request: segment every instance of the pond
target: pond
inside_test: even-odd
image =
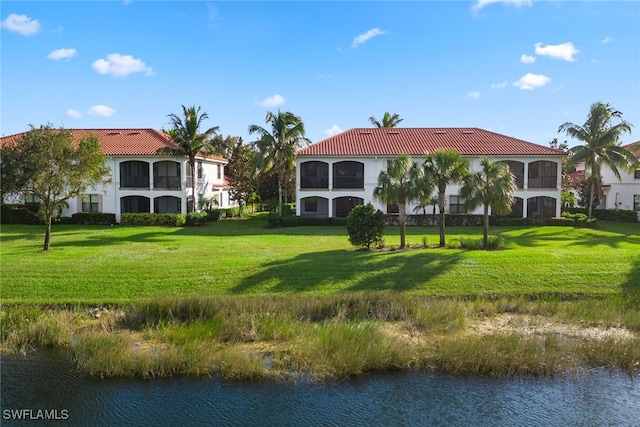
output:
[[[554,379],[532,378],[510,378],[506,379],[458,377],[415,371],[392,372],[366,375],[352,379],[318,384],[303,383],[233,382],[214,378],[108,379],[86,378],[76,372],[70,362],[58,353],[41,352],[24,356],[3,356],[1,361],[2,387],[1,393],[2,425],[141,426],[199,426],[203,425],[260,426],[377,426],[440,426],[553,426],[627,426],[640,425],[640,383],[626,374],[599,370]]]

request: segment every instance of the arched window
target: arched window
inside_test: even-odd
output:
[[[150,200],[148,197],[140,196],[125,196],[120,199],[121,213],[146,213],[150,212]]]
[[[364,189],[364,164],[360,162],[350,161],[344,161],[333,164],[333,189]]]
[[[554,217],[556,214],[556,200],[557,199],[545,196],[535,197],[527,199],[527,218],[536,218],[541,220],[545,220]]]
[[[181,198],[172,196],[163,196],[154,198],[154,213],[181,213]]]
[[[148,189],[150,187],[149,172],[149,165],[147,162],[139,161],[127,161],[120,163],[120,188],[144,188]]]
[[[517,161],[510,160],[506,161],[502,161],[508,165],[511,172],[514,175],[517,186],[520,189],[524,188],[524,163]]]
[[[364,200],[359,197],[352,197],[347,196],[343,197],[339,197],[334,199],[334,216],[339,217],[346,217],[352,209],[356,206],[364,204]]]
[[[155,189],[180,190],[181,188],[181,167],[180,163],[173,161],[161,161],[153,163],[153,180]]]
[[[315,161],[301,162],[300,169],[300,185],[302,189],[327,189],[328,187],[329,164],[325,162]]]
[[[528,189],[557,189],[557,163],[549,161],[536,161],[530,163],[528,169]]]

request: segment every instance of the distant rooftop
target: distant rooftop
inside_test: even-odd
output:
[[[413,156],[422,156],[428,152],[432,153],[440,148],[453,149],[464,155],[535,155],[540,156],[551,155],[555,156],[564,155],[564,151],[477,128],[353,128],[299,150],[297,154],[301,156],[396,156],[400,154],[407,154]]]
[[[154,129],[147,128],[143,129],[69,129],[76,141],[91,134],[97,136],[100,140],[104,154],[111,156],[141,156],[156,155],[157,150],[161,148],[177,146],[171,140],[168,134]],[[9,141],[16,141],[28,132],[7,136],[0,139],[1,145]],[[206,158],[216,159],[226,161],[224,158],[214,155],[210,155]]]

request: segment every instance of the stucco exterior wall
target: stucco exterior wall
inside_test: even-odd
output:
[[[371,203],[375,207],[386,213],[388,206],[373,198],[373,191],[377,184],[377,179],[380,172],[386,169],[388,161],[395,157],[343,157],[299,156],[296,161],[296,215],[335,216],[335,200],[342,197],[363,199],[364,204]],[[549,197],[556,200],[555,207],[555,216],[559,216],[561,208],[561,156],[521,156],[503,157],[491,157],[491,161],[499,161],[514,160],[524,163],[524,188],[518,189],[515,194],[516,197],[523,199],[523,217],[527,217],[527,200],[536,197]],[[364,186],[360,189],[336,189],[333,185],[333,170],[335,164],[344,161],[356,161],[364,164]],[[528,188],[528,166],[535,161],[550,161],[556,163],[557,177],[555,188]],[[326,162],[329,166],[328,178],[329,182],[327,189],[315,189],[301,188],[301,164],[310,161]],[[314,197],[319,198],[317,202],[317,210],[311,213],[305,210],[305,199]],[[467,157],[472,170],[480,170],[480,157]],[[459,185],[452,185],[447,188],[447,201],[451,195],[458,195]],[[469,214],[481,214],[484,208],[480,207]],[[412,213],[416,203],[408,205],[407,212]],[[414,161],[420,163],[424,161],[424,157],[413,157]],[[446,213],[450,213],[447,206]]]

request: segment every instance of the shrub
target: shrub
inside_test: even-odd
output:
[[[384,215],[380,210],[376,210],[370,203],[366,205],[358,205],[352,209],[348,216],[346,225],[349,236],[349,241],[355,246],[370,248],[372,244],[378,244],[382,239],[384,224]]]
[[[602,209],[593,209],[593,217],[600,220],[614,221],[627,222],[638,222],[637,212],[632,210],[624,210]],[[575,214],[576,213],[581,213],[586,215],[588,211],[586,208],[567,208],[566,212]]]
[[[186,215],[182,214],[175,214],[175,226],[180,227],[185,226],[186,222]]]
[[[120,223],[124,225],[141,225],[145,226],[158,225],[183,226],[186,222],[186,216],[182,214],[166,213],[162,214],[152,213],[122,213]]]
[[[575,224],[575,220],[570,218],[562,217],[551,217],[547,222],[548,225],[555,226],[574,226]]]
[[[71,216],[71,220],[73,224],[94,225],[111,225],[116,224],[116,219],[115,214],[110,213],[88,212],[84,212],[80,213],[76,213]]]
[[[492,235],[488,235],[488,247],[487,249],[491,250],[495,250],[504,249],[505,242],[503,238],[499,236]]]
[[[575,213],[563,212],[560,218],[551,218],[548,225],[573,225],[583,227],[593,227],[597,226],[597,219],[593,218],[589,219],[587,215],[581,212]]]
[[[346,225],[347,221],[345,218],[321,218],[302,216],[283,216],[279,221],[279,226],[284,227],[309,226],[323,226],[342,225]]]
[[[33,225],[40,224],[41,220],[39,216],[39,211],[40,207],[36,205],[14,205],[2,204],[0,212],[0,220],[2,224],[24,224]]]
[[[270,212],[267,216],[268,225],[270,228],[274,228],[280,226],[280,219],[281,219],[278,214],[274,212]]]
[[[203,211],[199,211],[201,212],[191,212],[187,214],[186,219],[186,225],[191,226],[197,226],[204,225],[207,218],[207,213]]]
[[[207,217],[206,221],[209,222],[217,221],[221,218],[222,212],[218,209],[214,209],[212,210],[207,211]]]

